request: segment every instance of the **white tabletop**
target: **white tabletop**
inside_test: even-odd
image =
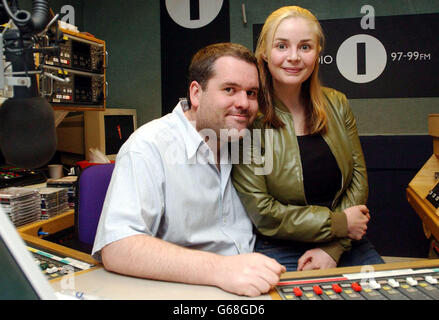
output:
[[[127,300],[196,300],[241,300],[245,299],[250,300],[271,300],[270,295],[266,294],[256,298],[252,298],[231,294],[213,286],[191,285],[187,284],[143,279],[121,275],[109,272],[101,267],[90,271],[76,274],[71,278],[65,278],[58,281],[51,282],[53,288],[58,292],[62,292],[68,289],[72,289],[78,292],[83,292],[89,296],[104,299]]]

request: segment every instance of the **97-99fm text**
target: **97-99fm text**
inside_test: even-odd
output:
[[[405,52],[401,51],[396,51],[398,52],[391,52],[390,57],[391,55],[392,61],[427,61],[431,60],[431,53],[427,53],[416,51],[409,51]]]

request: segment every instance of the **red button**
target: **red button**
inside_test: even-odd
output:
[[[355,282],[351,284],[352,289],[357,292],[360,292],[362,289],[361,285],[360,285],[356,282]]]
[[[323,292],[321,288],[317,285],[312,287],[314,288],[313,289],[316,294],[319,295],[323,294]]]
[[[334,292],[339,293],[343,292],[342,291],[342,289],[338,284],[334,284],[333,283],[332,288],[334,291]]]
[[[300,288],[296,287],[294,288],[293,289],[293,293],[296,294],[294,295],[298,297],[302,296],[303,293],[302,292]]]

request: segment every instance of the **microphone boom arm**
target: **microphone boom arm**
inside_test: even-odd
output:
[[[0,58],[0,90],[4,90],[6,85],[7,86],[25,86],[29,88],[31,85],[31,81],[30,77],[12,77],[4,76],[7,74],[3,71],[5,70],[3,58]],[[2,54],[3,50],[3,34],[0,33],[0,51]]]

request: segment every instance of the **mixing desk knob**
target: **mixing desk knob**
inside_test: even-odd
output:
[[[372,289],[380,289],[381,287],[381,285],[375,280],[371,280],[370,279],[369,284]]]
[[[342,289],[338,284],[334,284],[333,283],[332,288],[334,291],[334,292],[339,293],[343,292],[342,291]]]
[[[388,279],[388,283],[391,287],[395,288],[399,287],[399,284],[396,280],[391,278],[392,279]]]
[[[360,285],[356,282],[355,282],[351,284],[352,289],[357,292],[360,292],[362,289],[361,285]]]
[[[425,278],[425,282],[426,281],[430,284],[436,284],[438,283],[437,279],[436,279],[431,276],[426,276]]]
[[[410,286],[414,286],[418,285],[417,279],[416,281],[413,277],[408,277],[407,276],[406,281]]]
[[[293,293],[294,293],[296,297],[301,297],[303,293],[301,289],[297,287],[296,287],[294,288],[293,289]]]
[[[316,294],[319,295],[323,294],[323,290],[317,285],[313,286],[313,289]]]

